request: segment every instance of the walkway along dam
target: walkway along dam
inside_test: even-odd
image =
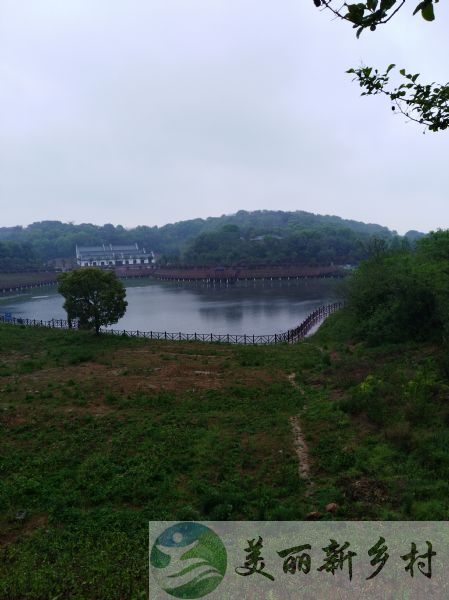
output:
[[[183,341],[194,341],[239,344],[249,344],[258,345],[263,344],[296,343],[305,338],[331,314],[342,308],[343,302],[335,302],[318,308],[308,315],[305,320],[296,327],[285,332],[265,335],[239,334],[217,334],[169,332],[106,329],[100,332],[103,334],[138,337],[156,340]],[[4,313],[0,318],[0,322],[23,327],[40,327],[77,330],[77,325],[70,327],[67,320],[54,319],[47,321],[32,319],[13,318]]]
[[[203,283],[215,283],[227,285],[239,281],[260,281],[293,280],[316,278],[344,277],[349,272],[344,267],[338,266],[317,267],[295,266],[279,266],[235,267],[167,267],[163,268],[149,267],[144,268],[129,266],[131,267],[118,267],[114,269],[118,277],[122,279],[147,278],[163,281],[192,282]],[[4,296],[14,292],[19,292],[57,284],[58,271],[47,271],[13,274],[5,273],[0,275],[0,293]]]

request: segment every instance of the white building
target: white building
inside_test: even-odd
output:
[[[90,266],[107,267],[136,265],[150,265],[154,260],[154,256],[152,252],[147,253],[145,249],[139,249],[137,242],[135,245],[109,245],[81,247],[76,246],[76,259],[78,266]]]

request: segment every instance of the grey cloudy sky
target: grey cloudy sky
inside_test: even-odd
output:
[[[449,9],[446,2],[437,5],[438,20],[431,25],[412,15],[409,4],[392,24],[356,40],[351,28],[316,10],[311,0],[0,0],[0,200],[2,225],[26,224],[45,219],[82,222],[160,225],[178,220],[255,209],[306,210],[384,224],[400,232],[449,227],[448,133],[423,135],[421,128],[393,114],[384,98],[362,98],[345,70],[362,62],[383,67],[392,62],[422,74],[425,79],[447,82],[447,28]]]

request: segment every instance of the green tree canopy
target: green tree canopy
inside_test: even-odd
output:
[[[74,319],[78,319],[79,328],[92,329],[98,334],[101,327],[115,323],[125,314],[127,303],[125,299],[126,291],[123,285],[114,272],[92,267],[88,267],[61,274],[58,278],[58,291],[65,299],[64,305],[70,326]]]
[[[424,84],[418,81],[420,74],[409,72],[401,67],[399,74],[402,79],[400,83],[391,84],[391,78],[396,66],[393,62],[383,71],[366,66],[351,68],[347,72],[354,75],[363,91],[362,96],[379,94],[387,96],[392,104],[391,109],[399,112],[411,120],[421,124],[429,130],[434,132],[449,129],[449,83],[440,84],[436,83]],[[358,38],[364,30],[375,31],[379,26],[388,24],[406,4],[405,0],[367,0],[355,3],[337,3],[333,0],[314,0],[315,6],[329,11],[338,18],[351,24],[357,31]],[[435,21],[434,7],[439,0],[423,0],[413,3],[413,15],[420,14],[426,22]]]
[[[125,229],[121,226],[65,223],[54,221],[37,222],[25,227],[0,227],[0,261],[5,257],[4,265],[12,270],[22,268],[21,253],[17,248],[10,250],[2,249],[2,243],[26,245],[29,270],[33,263],[42,264],[56,258],[74,259],[76,246],[92,246],[106,244],[134,244],[157,253],[162,264],[236,264],[242,261],[252,263],[304,262],[312,264],[321,264],[354,262],[366,257],[361,245],[373,236],[392,240],[398,236],[395,232],[379,225],[363,223],[334,216],[317,215],[303,211],[290,212],[261,210],[249,212],[240,210],[236,214],[183,221],[158,227],[139,226],[132,229]]]
[[[436,231],[418,241],[415,248],[402,247],[394,251],[378,248],[371,258],[363,262],[348,282],[347,299],[347,310],[354,320],[354,331],[356,336],[371,343],[395,342],[399,341],[431,339],[446,343],[449,338],[449,231]]]

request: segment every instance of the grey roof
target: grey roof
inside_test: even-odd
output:
[[[135,245],[111,245],[110,248],[114,251],[127,251],[134,252],[139,250],[137,244],[133,244]]]
[[[78,246],[77,249],[78,252],[81,252],[104,251],[104,247],[102,246]]]
[[[89,252],[79,252],[77,256],[81,258],[84,257],[113,257],[114,253],[110,251],[93,251]]]
[[[118,245],[106,244],[108,245],[94,246],[78,246],[77,248],[78,252],[94,252],[115,251],[133,251],[138,250],[137,244],[127,245]]]
[[[134,257],[148,257],[149,255],[146,251],[139,248],[137,244],[131,245],[110,245],[96,246],[77,246],[77,250],[76,253],[78,258],[88,257],[95,258],[114,258],[116,254],[120,256],[127,255],[131,255]]]

